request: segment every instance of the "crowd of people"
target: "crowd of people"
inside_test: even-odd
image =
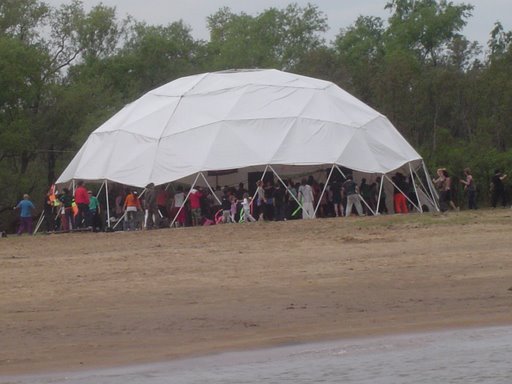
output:
[[[362,216],[388,213],[386,191],[382,189],[380,176],[370,183],[364,178],[356,184],[351,173],[344,176],[333,177],[327,186],[321,182],[317,182],[313,176],[302,178],[300,182],[286,180],[286,187],[272,178],[257,181],[254,190],[249,191],[242,182],[237,187],[219,186],[212,190],[195,186],[186,190],[181,184],[171,190],[163,186],[148,185],[143,191],[118,185],[110,189],[108,199],[102,193],[98,196],[85,186],[84,181],[78,181],[74,193],[65,187],[59,192],[52,186],[45,197],[43,229],[47,232],[64,232],[82,230],[93,231],[116,230],[132,231],[144,229],[153,229],[172,226],[176,227],[263,221],[276,221],[357,215]],[[392,207],[394,213],[407,213],[419,206],[412,179],[398,172],[391,179],[393,188]],[[439,168],[433,182],[439,197],[439,208],[442,212],[460,209],[455,203],[454,185],[449,173],[445,168]],[[27,194],[14,208],[20,211],[20,224],[17,234],[33,232],[32,218],[36,208]],[[496,169],[492,178],[490,188],[492,207],[507,204],[504,181],[507,175]],[[470,169],[466,168],[460,181],[467,197],[467,209],[477,209],[477,188]]]

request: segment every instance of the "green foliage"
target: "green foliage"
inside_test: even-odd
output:
[[[320,47],[324,42],[318,33],[326,31],[327,25],[325,16],[319,11],[317,7],[310,4],[302,8],[293,3],[282,10],[271,7],[255,17],[242,13],[238,15],[231,12],[229,8],[223,8],[208,18],[208,23],[211,41],[209,45],[210,54],[214,56],[213,64],[215,68],[221,69],[232,68],[267,68],[291,69],[299,65],[304,56]]]

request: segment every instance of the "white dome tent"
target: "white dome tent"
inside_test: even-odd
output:
[[[388,174],[399,171],[412,178],[418,203],[411,202],[421,213],[423,204],[436,208],[435,193],[422,158],[405,140],[386,117],[330,82],[271,69],[267,70],[233,70],[202,74],[180,78],[151,91],[125,107],[93,132],[59,178],[57,184],[69,183],[75,180],[104,183],[108,190],[108,181],[143,188],[149,184],[161,185],[173,182],[211,185],[219,182],[223,185],[247,179],[248,172],[272,172],[282,181],[281,175],[301,175],[327,169],[325,186],[335,170],[352,169],[355,175],[382,176],[381,191],[385,180],[393,184]]]

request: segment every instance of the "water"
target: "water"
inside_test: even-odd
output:
[[[75,373],[17,377],[0,377],[0,383],[27,384],[54,384],[58,383],[75,384],[160,384],[167,383],[187,384],[198,383],[221,384],[300,383],[373,383],[392,384],[473,383],[512,384],[512,327],[494,327],[496,328],[473,329],[361,339],[352,339],[326,343],[306,344],[246,352],[228,353],[158,364]]]

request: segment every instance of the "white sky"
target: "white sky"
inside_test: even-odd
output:
[[[227,6],[235,13],[244,12],[251,15],[255,15],[270,7],[283,8],[292,2],[304,6],[308,3],[316,5],[327,16],[330,29],[325,36],[328,42],[338,34],[340,29],[350,26],[356,20],[359,15],[380,17],[386,20],[390,13],[383,9],[388,0],[222,0],[82,0],[87,10],[92,6],[102,3],[108,6],[115,6],[121,19],[128,15],[133,16],[136,20],[143,21],[153,25],[166,25],[181,19],[192,28],[192,34],[194,38],[208,40],[209,36],[206,26],[206,18],[214,13],[223,6]],[[463,32],[466,37],[472,41],[476,40],[485,46],[495,22],[500,20],[506,31],[512,30],[512,0],[469,0],[465,1],[451,0],[456,4],[464,3],[474,5],[475,8],[466,28]],[[57,6],[70,2],[63,0],[43,0],[52,6]]]

